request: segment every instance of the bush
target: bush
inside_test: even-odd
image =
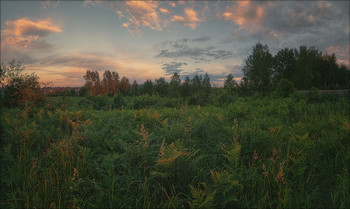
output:
[[[106,106],[108,106],[108,96],[104,95],[99,95],[97,96],[91,96],[87,98],[90,99],[93,103],[93,108],[97,110],[106,109],[110,108]]]
[[[321,98],[318,90],[316,87],[311,87],[310,91],[307,94],[307,100],[310,102],[319,102]]]
[[[294,84],[286,79],[281,79],[278,83],[276,89],[276,94],[281,97],[287,97],[291,95],[294,91]]]
[[[151,96],[146,95],[142,96],[134,97],[133,102],[133,107],[134,109],[138,109],[142,108],[149,107],[153,106],[161,100],[161,98],[156,96]]]
[[[84,107],[87,108],[88,107],[92,107],[93,105],[93,101],[92,101],[88,99],[84,98],[80,100],[78,104],[80,107]]]
[[[119,94],[113,97],[113,104],[114,108],[119,108],[119,109],[123,107],[125,105],[125,101],[123,96],[121,96],[123,95],[119,93]]]

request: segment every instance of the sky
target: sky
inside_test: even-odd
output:
[[[349,1],[106,1],[96,0],[74,1],[19,1],[1,1],[1,62],[6,64],[12,59],[20,60],[26,72],[38,74],[41,82],[51,82],[53,86],[81,87],[85,82],[83,77],[87,70],[98,71],[102,80],[104,70],[117,71],[120,77],[126,76],[132,83],[135,79],[140,85],[148,79],[166,78],[168,82],[172,74],[178,72],[183,80],[185,76],[202,75],[208,73],[213,84],[221,85],[228,74],[232,73],[237,81],[243,77],[242,69],[246,59],[251,53],[253,46],[259,42],[269,46],[270,52],[274,55],[283,48],[298,48],[302,46],[313,47],[325,53],[336,55],[339,64],[344,64],[349,68]]]

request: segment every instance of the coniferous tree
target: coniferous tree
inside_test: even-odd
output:
[[[235,86],[236,86],[236,83],[232,74],[228,74],[224,82],[224,88],[228,94],[233,94]]]
[[[176,97],[180,96],[180,90],[181,92],[180,88],[181,82],[180,76],[179,74],[175,72],[171,77],[171,80],[169,86],[169,96],[172,97]]]
[[[144,81],[143,88],[142,86],[143,92],[144,94],[148,94],[148,95],[152,96],[153,92],[153,83],[151,79],[147,79],[145,83]]]
[[[181,86],[181,93],[182,97],[184,97],[185,98],[190,96],[191,94],[192,96],[192,88],[191,81],[189,77],[190,76],[186,76],[184,82]]]
[[[133,96],[138,96],[139,94],[139,88],[136,80],[134,80],[131,86],[131,92]]]
[[[162,77],[160,78],[155,80],[155,91],[159,96],[163,97],[167,96],[168,92],[168,90],[169,84],[164,80],[166,79]]]

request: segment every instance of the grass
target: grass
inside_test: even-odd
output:
[[[349,184],[350,140],[349,97],[340,96],[331,100],[310,101],[302,98],[235,98],[234,102],[221,105],[193,106],[182,105],[168,106],[166,102],[140,109],[136,108],[134,99],[128,99],[122,108],[102,108],[95,110],[93,105],[81,107],[79,103],[84,97],[49,98],[46,104],[41,107],[15,108],[3,109],[1,120],[1,208],[193,208],[233,207],[284,208],[350,208]]]

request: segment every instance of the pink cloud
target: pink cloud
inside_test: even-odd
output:
[[[180,16],[176,15],[171,18],[171,21],[180,23],[181,25],[189,27],[194,30],[200,23],[201,22],[203,22],[204,21],[198,18],[198,13],[191,8],[185,8],[184,12],[184,16]]]
[[[11,20],[5,21],[5,27],[1,33],[2,39],[1,47],[9,46],[13,48],[26,48],[34,45],[38,43],[43,43],[42,37],[46,36],[52,33],[59,33],[63,30],[58,26],[53,24],[50,19],[33,21],[26,18],[22,18],[17,20]]]
[[[349,68],[350,66],[350,58],[349,51],[350,45],[336,45],[334,46],[330,46],[325,49],[326,52],[330,54],[334,53],[337,57],[337,61],[339,64],[343,64]]]
[[[225,11],[224,13],[219,15],[222,19],[223,18],[228,21],[231,21],[240,26],[240,29],[245,29],[249,31],[254,31],[261,27],[260,24],[265,16],[266,15],[265,8],[262,6],[257,4],[253,4],[252,5],[250,1],[237,1],[236,4],[237,5],[227,6]]]

